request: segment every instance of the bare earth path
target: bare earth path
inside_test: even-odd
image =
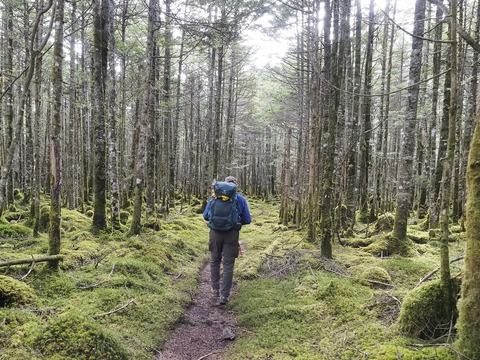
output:
[[[228,306],[221,306],[217,305],[218,301],[213,300],[209,282],[210,274],[210,266],[208,263],[202,270],[200,276],[200,282],[198,291],[194,296],[194,303],[187,310],[184,317],[184,321],[180,324],[174,332],[161,353],[156,355],[155,360],[201,360],[205,359],[212,360],[218,360],[222,358],[221,353],[230,344],[233,339],[224,339],[226,336],[235,334],[235,327],[236,321],[234,313],[230,310]]]

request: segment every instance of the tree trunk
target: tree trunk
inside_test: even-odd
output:
[[[465,262],[462,283],[460,300],[458,305],[459,317],[456,326],[458,330],[458,345],[463,355],[473,359],[480,357],[480,322],[473,320],[480,318],[480,288],[478,280],[480,277],[480,205],[478,201],[480,198],[480,117],[478,109],[472,109],[472,115],[476,113],[476,122],[472,138],[466,170],[467,178],[467,203],[465,208],[466,220],[466,239]],[[478,31],[480,20],[480,7],[477,6],[476,19]],[[472,84],[477,85],[476,77],[472,75]],[[480,34],[477,30],[477,42],[480,42]],[[477,65],[472,71],[474,75],[476,75]],[[478,59],[478,52],[477,50],[474,58]],[[477,89],[473,90],[476,94]]]
[[[367,223],[375,219],[370,219],[370,213],[369,209],[370,203],[369,195],[368,191],[369,187],[369,173],[371,166],[371,158],[370,143],[372,122],[371,105],[371,99],[370,95],[372,90],[373,56],[374,36],[375,26],[374,1],[370,0],[369,15],[368,40],[366,45],[365,68],[365,72],[363,92],[363,112],[362,110],[363,124],[362,131],[360,135],[359,176],[358,182],[359,200],[359,221]]]
[[[156,77],[155,64],[155,35],[157,30],[158,16],[158,4],[157,0],[149,0],[148,28],[147,47],[146,51],[147,67],[146,71],[147,75],[145,88],[143,109],[138,122],[138,146],[135,155],[136,159],[135,166],[135,193],[134,208],[131,226],[130,225],[129,235],[138,235],[141,231],[141,217],[142,211],[145,170],[145,164],[147,149],[147,138],[152,136],[153,129],[150,128],[154,121],[156,99],[155,101],[155,81]]]
[[[51,168],[50,172],[51,180],[51,186],[50,195],[51,199],[50,214],[49,241],[48,255],[58,255],[60,252],[61,238],[60,240],[61,204],[61,192],[62,178],[61,159],[62,161],[61,148],[62,108],[63,82],[63,41],[64,35],[63,31],[64,11],[64,0],[57,0],[55,16],[55,40],[54,45],[52,77],[53,97],[52,122],[52,127],[50,137],[50,160]],[[58,260],[54,259],[48,262],[50,267],[56,269],[58,268]]]
[[[393,232],[389,246],[389,252],[404,255],[409,255],[409,247],[407,241],[407,222],[412,203],[413,179],[413,164],[415,145],[415,134],[419,88],[419,83],[421,72],[423,40],[419,39],[423,36],[426,2],[426,0],[416,0],[415,13],[413,34],[417,36],[412,39],[412,48],[410,64],[408,98],[407,106],[403,129],[403,137],[401,143],[399,164],[397,176],[398,180],[395,217]]]
[[[109,31],[108,27],[109,11],[109,0],[94,0],[94,53],[93,60],[94,92],[95,112],[93,118],[94,144],[94,203],[93,226],[98,229],[102,229],[106,227],[106,146],[107,141],[106,136],[106,108],[105,104],[106,96],[106,83]]]
[[[108,69],[109,71],[109,85],[108,108],[109,112],[108,117],[108,142],[109,146],[108,153],[109,155],[108,170],[110,185],[110,194],[111,224],[114,229],[120,228],[120,189],[118,171],[117,142],[117,114],[116,109],[117,105],[116,72],[115,68],[117,64],[116,59],[116,43],[114,33],[114,19],[115,12],[112,0],[103,0],[110,2],[107,27],[109,34],[109,44],[110,48]]]

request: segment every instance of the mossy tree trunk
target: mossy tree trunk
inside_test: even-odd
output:
[[[465,263],[461,294],[461,299],[459,303],[459,318],[457,323],[457,327],[459,332],[459,346],[463,354],[472,359],[480,358],[480,321],[480,285],[479,281],[480,275],[480,116],[477,112],[476,124],[471,144],[467,172],[467,193],[466,216],[466,242]]]
[[[432,69],[433,73],[432,88],[432,106],[430,120],[430,126],[428,146],[430,162],[429,163],[429,175],[430,179],[429,190],[429,227],[433,229],[438,227],[438,204],[437,200],[439,191],[439,180],[437,176],[438,171],[440,170],[440,175],[443,165],[442,161],[436,161],[437,147],[437,114],[440,83],[440,78],[438,75],[441,69],[441,54],[442,44],[440,41],[436,41],[433,46],[433,65]],[[443,25],[441,21],[435,28],[435,40],[441,40],[443,33]],[[438,159],[443,159],[445,150],[441,141],[438,150]],[[437,8],[436,15],[438,19],[442,16],[442,11]]]
[[[454,305],[454,301],[450,271],[449,248],[449,228],[451,195],[451,188],[452,172],[454,164],[456,133],[457,101],[458,85],[457,79],[458,75],[457,70],[457,40],[456,27],[457,25],[456,16],[450,16],[450,23],[449,34],[451,43],[450,48],[450,57],[451,61],[450,72],[450,79],[451,83],[450,90],[450,100],[448,116],[448,136],[446,156],[444,162],[441,185],[440,226],[441,230],[440,243],[440,259],[441,267],[440,276],[444,300],[444,309],[447,316],[451,317]],[[451,11],[456,15],[456,0],[451,0]]]
[[[371,156],[370,145],[372,120],[371,107],[371,98],[370,96],[372,89],[373,53],[375,25],[374,1],[371,0],[369,5],[368,38],[366,46],[364,83],[363,90],[364,95],[362,110],[363,126],[360,135],[359,176],[358,181],[359,203],[359,221],[366,223],[370,221],[369,202],[369,193],[368,193],[371,162]]]
[[[108,171],[110,186],[110,197],[111,221],[112,227],[116,229],[120,228],[120,188],[118,170],[118,164],[117,149],[118,145],[117,138],[117,94],[116,71],[117,62],[116,49],[116,42],[114,34],[114,19],[115,11],[111,0],[107,0],[110,4],[108,11],[107,27],[110,35],[108,40],[110,48],[108,68],[109,74],[108,119],[108,142],[109,146],[108,151],[109,158],[108,167]]]
[[[362,26],[362,11],[360,1],[356,1],[355,29],[354,61],[353,78],[353,97],[352,114],[346,122],[347,134],[346,184],[345,202],[347,209],[347,215],[350,228],[355,224],[355,219],[357,195],[356,189],[357,175],[357,145],[359,136],[358,133],[358,114],[360,110],[361,77],[362,51],[361,45],[362,43],[362,36],[361,32]]]
[[[136,235],[141,233],[141,219],[145,178],[145,161],[147,153],[147,138],[152,137],[154,129],[152,127],[154,123],[156,100],[155,84],[156,76],[156,60],[155,56],[156,52],[156,46],[155,37],[156,33],[159,28],[158,24],[159,8],[157,0],[149,0],[148,31],[146,55],[147,57],[147,70],[146,87],[144,97],[143,111],[140,116],[140,120],[137,122],[138,126],[136,130],[138,134],[138,141],[137,150],[135,155],[135,194],[134,207],[131,225],[129,231],[129,235]]]
[[[333,218],[332,216],[334,172],[335,161],[336,133],[340,101],[340,90],[342,85],[343,69],[343,61],[339,60],[344,58],[345,35],[345,13],[349,13],[346,2],[336,3],[331,11],[326,1],[324,25],[325,37],[325,65],[324,76],[334,87],[324,93],[328,94],[324,102],[328,104],[328,119],[327,128],[324,134],[324,143],[326,144],[324,165],[323,170],[323,194],[321,208],[320,230],[321,234],[321,255],[330,259],[332,258],[332,244],[334,233]],[[333,37],[338,41],[332,45],[330,36],[332,21],[329,15],[332,11],[333,15]],[[340,18],[342,22],[342,29],[340,29]]]
[[[48,255],[56,255],[60,253],[60,247],[61,243],[60,234],[61,210],[61,186],[62,182],[61,159],[61,148],[62,108],[63,74],[63,44],[64,0],[57,0],[55,16],[55,38],[53,54],[52,84],[53,92],[52,125],[50,141],[50,168],[51,190],[50,194],[51,198],[50,214],[49,243]],[[52,260],[48,262],[51,268],[58,268],[58,260]]]
[[[311,108],[309,156],[308,189],[307,226],[307,240],[311,242],[316,242],[317,236],[319,192],[318,187],[319,167],[318,167],[321,142],[321,103],[320,98],[321,69],[320,50],[318,44],[320,43],[318,26],[319,22],[317,17],[314,15],[309,18],[309,30],[307,43],[310,44],[307,53],[307,58],[312,67],[311,76],[311,88],[308,94],[309,102]],[[320,5],[318,0],[317,0],[313,2],[313,9],[312,14],[318,13],[315,11]]]
[[[466,171],[467,177],[467,201],[465,210],[466,214],[466,240],[465,263],[461,291],[461,298],[458,305],[459,317],[456,327],[457,327],[459,334],[458,344],[462,354],[472,359],[480,358],[480,323],[478,320],[480,317],[480,284],[478,279],[480,278],[480,115],[477,106],[476,113],[476,122],[472,138]],[[477,11],[476,15],[477,25],[480,21],[480,7],[477,6]],[[480,35],[478,31],[476,41],[480,44]]]
[[[93,70],[95,102],[95,113],[93,117],[94,143],[94,203],[93,226],[98,229],[106,228],[106,178],[107,174],[106,167],[106,108],[105,104],[106,98],[106,82],[108,58],[108,45],[109,31],[108,27],[109,9],[109,0],[94,0],[94,28],[93,33],[94,43]]]
[[[393,232],[390,238],[389,251],[395,253],[402,255],[407,255],[409,251],[407,243],[407,221],[412,203],[413,181],[413,165],[415,146],[415,135],[419,89],[419,82],[421,73],[423,41],[421,38],[424,33],[424,25],[426,4],[426,0],[417,0],[415,7],[414,24],[412,46],[410,65],[409,82],[411,85],[408,89],[408,99],[406,112],[403,129],[398,170],[398,180],[395,217]]]

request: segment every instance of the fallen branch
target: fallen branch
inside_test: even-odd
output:
[[[32,258],[32,262],[30,267],[27,273],[20,278],[19,280],[21,281],[25,280],[32,271],[34,267],[35,262],[33,258],[33,255]]]
[[[420,280],[414,288],[416,288],[420,285],[428,280],[436,273],[440,270],[440,267],[437,267],[425,276],[422,278]],[[451,260],[450,263],[450,264],[461,260],[465,257],[463,256],[456,258]]]
[[[42,256],[35,258],[34,259],[33,255],[31,259],[21,259],[13,260],[2,262],[0,262],[0,267],[15,265],[22,264],[28,264],[36,262],[57,261],[61,261],[64,259],[64,255],[52,255],[48,256]]]
[[[136,299],[135,298],[131,298],[127,303],[122,306],[118,308],[105,313],[97,314],[93,316],[94,318],[101,317],[113,314],[120,311],[124,309],[133,303],[136,303]]]
[[[391,287],[391,288],[395,287],[395,286],[391,284],[378,281],[369,279],[363,279],[366,281],[373,284],[378,285],[389,287]]]
[[[208,357],[217,353],[217,351],[213,351],[213,352],[207,354],[203,356],[202,356],[196,360],[202,360],[207,358]]]

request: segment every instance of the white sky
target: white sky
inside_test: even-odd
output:
[[[270,37],[257,31],[246,30],[245,35],[245,45],[252,47],[252,57],[254,62],[257,67],[263,67],[268,64],[275,65],[279,63],[286,53],[288,49],[289,43],[286,38],[280,37],[273,39]]]

